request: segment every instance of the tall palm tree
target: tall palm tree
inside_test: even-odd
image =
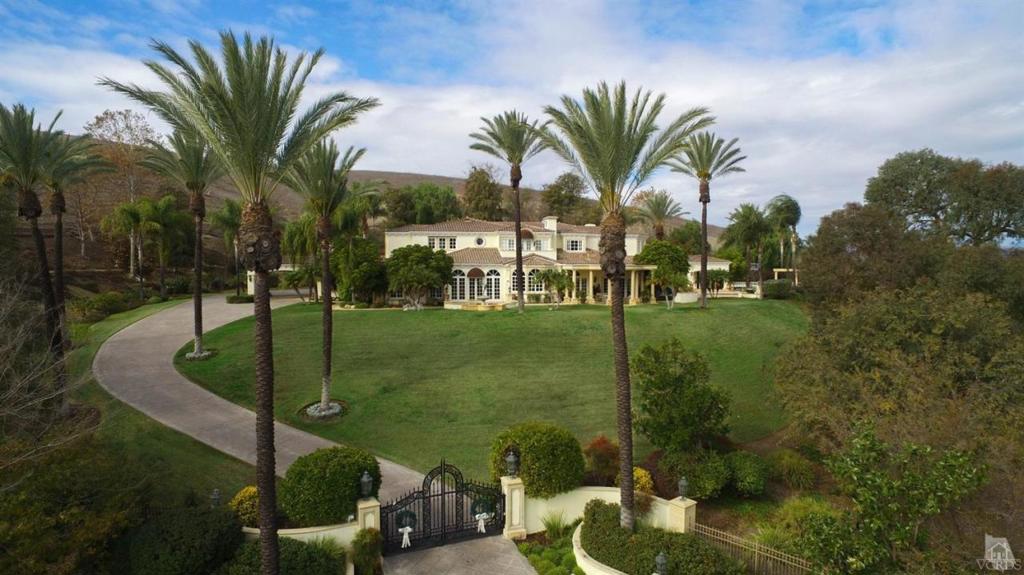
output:
[[[241,217],[242,207],[237,201],[227,198],[221,208],[211,215],[211,223],[213,227],[221,231],[226,249],[231,250],[233,254],[236,296],[241,294],[240,259],[238,233],[241,223]]]
[[[206,214],[205,193],[209,186],[224,173],[210,147],[198,135],[177,130],[168,137],[169,148],[158,142],[151,142],[152,148],[141,164],[175,182],[189,193],[189,210],[193,219],[194,229],[193,282],[194,348],[185,358],[192,360],[202,360],[210,355],[203,350],[202,285],[203,259],[203,225]]]
[[[352,191],[348,184],[348,175],[355,164],[365,153],[365,148],[355,149],[350,146],[342,157],[334,141],[319,143],[297,161],[285,179],[289,186],[304,196],[308,213],[316,218],[316,232],[321,260],[322,330],[322,367],[320,404],[309,413],[315,417],[324,417],[337,413],[330,400],[332,365],[333,320],[331,257],[332,240],[335,230],[334,222],[342,205],[353,200]]]
[[[45,241],[37,220],[42,214],[42,208],[36,189],[44,183],[46,167],[49,155],[63,134],[52,130],[61,114],[57,115],[46,129],[35,123],[35,111],[17,103],[10,109],[0,104],[0,169],[5,175],[7,183],[15,189],[18,207],[18,215],[30,223],[38,269],[39,286],[43,299],[44,313],[51,351],[56,362],[55,387],[61,398],[60,409],[66,408],[65,377],[63,366],[64,344],[60,326],[59,311],[51,278]]]
[[[247,33],[241,43],[231,31],[221,33],[222,64],[197,40],[190,41],[193,63],[166,43],[154,42],[152,47],[170,63],[170,67],[152,60],[145,63],[165,85],[165,93],[104,78],[101,83],[150,107],[174,128],[197,132],[209,144],[244,201],[240,235],[245,264],[255,275],[254,295],[256,383],[257,487],[260,493],[259,510],[261,569],[263,575],[278,575],[279,569],[277,532],[273,406],[273,355],[270,307],[269,274],[280,266],[281,256],[268,201],[285,173],[311,148],[334,131],[355,122],[359,114],[378,106],[377,99],[357,99],[343,92],[328,93],[299,114],[299,104],[307,80],[324,53],[322,49],[310,55],[301,53],[291,58],[267,36],[255,40]]]
[[[358,182],[349,182],[354,198],[352,208],[359,218],[361,235],[364,239],[368,237],[370,228],[370,221],[386,215],[385,207],[381,193],[386,184],[381,180],[366,180]]]
[[[626,255],[625,240],[626,226],[623,212],[633,194],[656,170],[682,151],[689,134],[714,122],[705,108],[694,108],[681,115],[662,129],[656,124],[666,102],[663,94],[652,98],[651,92],[638,89],[629,99],[624,82],[612,88],[603,82],[595,89],[584,89],[582,102],[568,96],[561,97],[561,107],[549,106],[544,109],[556,131],[545,128],[541,132],[543,141],[578,172],[596,192],[605,216],[601,224],[600,252],[602,270],[611,283],[611,318],[617,393],[617,428],[620,446],[621,525],[632,530],[635,524],[634,509],[631,398],[630,379],[625,331],[623,299]]]
[[[142,245],[141,236],[144,222],[139,202],[127,202],[118,205],[107,215],[102,219],[100,227],[103,232],[112,236],[122,236],[128,238],[141,238],[138,242],[140,256]],[[138,281],[139,299],[144,299],[144,292],[142,258],[138,259],[138,266],[135,267],[136,277]],[[134,242],[130,242],[129,255],[136,252]]]
[[[537,121],[530,122],[525,114],[513,110],[505,112],[491,119],[481,118],[484,125],[478,132],[471,133],[470,137],[477,141],[470,145],[471,149],[484,152],[508,164],[510,168],[510,181],[513,194],[513,211],[514,219],[516,274],[518,280],[516,285],[518,312],[524,313],[524,294],[525,284],[522,260],[522,252],[521,205],[519,188],[522,177],[522,164],[543,150],[545,145],[540,135]]]
[[[752,254],[756,255],[758,270],[758,281],[759,291],[763,294],[763,254],[765,245],[771,233],[771,225],[763,210],[750,203],[744,203],[733,210],[729,217],[730,222],[722,236],[722,240],[725,245],[738,247],[743,250],[746,258],[749,263]]]
[[[780,263],[784,263],[784,247],[786,239],[789,239],[790,251],[789,268],[793,271],[795,283],[796,277],[796,253],[798,237],[796,229],[803,213],[799,204],[793,197],[785,194],[774,196],[767,205],[768,218],[775,229],[779,240]]]
[[[156,244],[158,259],[158,276],[160,296],[164,300],[168,296],[165,283],[166,269],[171,249],[175,242],[184,239],[188,223],[188,216],[178,209],[177,200],[173,195],[167,195],[154,202],[148,198],[141,198],[138,202],[143,224],[143,231],[153,237]]]
[[[707,309],[707,265],[709,247],[707,233],[707,206],[710,201],[710,181],[728,174],[746,171],[738,164],[747,157],[740,155],[740,148],[734,148],[737,141],[735,138],[728,142],[712,133],[704,132],[691,136],[680,157],[672,162],[673,171],[685,174],[699,180],[699,200],[701,204],[701,240],[702,244],[700,278],[700,308]]]
[[[639,219],[647,223],[652,229],[656,239],[663,240],[665,236],[665,225],[670,219],[680,217],[685,213],[677,202],[664,190],[659,190],[646,196],[638,206],[636,214]]]
[[[69,343],[65,304],[64,243],[63,217],[66,210],[65,192],[68,187],[83,182],[87,174],[107,167],[107,163],[99,156],[91,152],[95,144],[86,137],[55,137],[52,142],[44,168],[43,180],[50,190],[49,210],[54,217],[54,293],[60,327],[65,346]]]

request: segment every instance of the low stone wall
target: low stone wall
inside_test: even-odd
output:
[[[326,526],[320,526],[305,528],[279,529],[278,533],[280,537],[286,537],[306,542],[327,539],[335,541],[345,547],[349,548],[356,534],[360,529],[358,522]],[[258,539],[259,532],[258,528],[242,527],[246,540],[254,540]]]

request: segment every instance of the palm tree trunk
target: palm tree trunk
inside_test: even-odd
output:
[[[700,185],[701,223],[701,265],[699,278],[700,288],[700,309],[707,309],[707,268],[709,251],[707,225],[707,206],[710,200],[709,182],[701,180]]]
[[[790,253],[791,262],[790,266],[793,274],[793,286],[798,285],[798,277],[796,259],[797,240],[798,236],[794,225],[790,238],[791,255]]]
[[[203,230],[203,217],[198,214],[194,214],[195,233],[194,240],[194,267],[193,290],[194,328],[194,348],[190,359],[202,359],[206,357],[202,339],[203,331],[202,290],[203,250],[202,242]]]
[[[277,514],[275,472],[274,420],[274,376],[272,326],[270,307],[269,272],[280,267],[281,259],[279,242],[273,231],[273,224],[268,205],[261,203],[247,203],[243,210],[239,236],[246,268],[254,272],[254,315],[256,422],[256,482],[259,495],[259,512],[261,575],[279,575],[279,549],[277,533]]]
[[[60,413],[67,413],[68,405],[66,372],[64,364],[64,343],[61,330],[61,323],[50,275],[44,237],[38,225],[38,217],[29,218],[36,253],[39,272],[39,283],[43,298],[46,326],[50,341],[50,350],[55,362],[54,371],[55,396],[57,408]]]
[[[256,403],[256,435],[257,451],[256,480],[259,497],[259,535],[262,575],[278,575],[279,557],[276,519],[277,513],[275,477],[275,466],[273,376],[273,345],[268,272],[257,270],[255,274],[254,305],[255,329]]]
[[[758,290],[762,298],[763,296],[763,245],[759,245],[757,249],[758,275]]]
[[[631,389],[624,315],[625,237],[626,225],[621,213],[612,212],[607,215],[602,223],[600,246],[602,268],[611,285],[611,313],[613,353],[616,381],[617,415],[617,430],[620,447],[620,460],[619,479],[621,512],[620,523],[622,527],[632,531],[635,524],[634,501]]]
[[[136,274],[136,235],[134,230],[129,233],[129,276],[133,278]]]
[[[321,247],[322,263],[322,280],[321,284],[322,296],[322,364],[320,410],[320,414],[326,414],[329,406],[330,400],[332,365],[333,322],[333,314],[331,294],[333,279],[330,268],[330,256],[331,244],[329,239],[324,239]]]
[[[239,250],[238,241],[237,237],[233,240],[234,254],[234,266],[236,289],[236,296],[240,296],[240,280],[241,282],[240,265]]]
[[[655,239],[660,240],[664,240],[665,230],[664,225],[660,223],[654,225],[654,231]]]
[[[522,252],[521,206],[519,184],[521,177],[521,173],[518,166],[512,166],[511,174],[514,208],[515,247],[516,273],[518,280],[516,287],[517,295],[517,307],[518,313],[523,313],[525,309],[525,284],[526,280],[524,276]]]
[[[167,296],[165,282],[165,248],[163,239],[161,236],[158,247],[159,251],[158,255],[159,275],[159,293],[161,299],[166,300]]]

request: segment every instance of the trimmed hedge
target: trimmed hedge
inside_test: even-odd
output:
[[[255,298],[252,295],[244,294],[239,295],[231,294],[226,296],[226,302],[229,304],[238,304],[253,303]]]
[[[519,476],[523,481],[526,494],[534,497],[547,498],[572,490],[581,485],[585,471],[584,459],[579,443],[570,431],[552,424],[540,422],[527,422],[512,427],[498,435],[492,443],[489,463],[493,480],[498,481],[505,472],[505,455],[511,450],[519,455]]]
[[[779,280],[767,280],[763,282],[763,290],[762,297],[765,299],[789,299],[793,294],[793,288],[792,281],[788,279],[781,279]]]
[[[240,489],[227,505],[235,512],[242,525],[248,527],[258,527],[259,514],[258,503],[258,492],[256,486],[247,486]]]
[[[167,511],[142,526],[132,539],[130,553],[131,572],[149,575],[189,575],[210,573],[232,558],[244,538],[236,514],[227,508],[186,507]]]
[[[658,463],[659,469],[667,473],[674,485],[682,476],[688,480],[688,490],[687,497],[698,500],[716,499],[730,480],[730,470],[724,458],[716,452],[711,450],[704,450],[693,453],[671,453],[665,454]]]
[[[694,535],[671,532],[642,526],[634,533],[620,527],[620,509],[618,505],[594,499],[586,505],[581,533],[581,544],[588,554],[596,560],[608,566],[632,575],[650,575],[655,569],[655,558],[663,550],[668,558],[668,573],[678,574],[725,575],[739,575],[744,572],[739,565]]]
[[[321,449],[298,458],[289,468],[280,485],[279,495],[281,508],[290,520],[301,526],[327,525],[345,522],[349,516],[356,513],[357,502],[361,495],[360,479],[364,471],[368,471],[373,479],[372,498],[377,496],[381,481],[381,475],[378,462],[371,454],[361,449],[345,446]]]
[[[383,571],[381,558],[383,547],[383,539],[379,530],[371,528],[365,528],[358,532],[352,542],[352,559],[357,575],[381,575]]]
[[[344,550],[334,545],[326,545],[322,542],[308,543],[289,538],[281,537],[279,541],[279,553],[280,575],[345,575],[345,557]],[[250,541],[241,546],[233,560],[217,573],[217,575],[260,575],[259,541]]]
[[[746,451],[735,451],[725,455],[725,461],[729,469],[731,485],[739,495],[746,497],[758,496],[764,494],[768,475],[768,467],[760,456],[754,453]]]

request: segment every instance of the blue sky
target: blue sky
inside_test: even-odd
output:
[[[222,28],[272,35],[291,52],[325,47],[328,56],[317,70],[310,95],[339,89],[380,98],[383,106],[335,138],[341,142],[369,147],[362,168],[458,175],[487,159],[469,150],[466,135],[479,124],[479,117],[514,107],[540,117],[543,106],[601,80],[620,81],[666,93],[671,113],[699,105],[710,107],[719,120],[714,129],[727,137],[738,137],[748,156],[747,173],[721,180],[713,190],[712,220],[721,223],[739,202],[763,203],[778,193],[790,193],[804,205],[806,217],[800,231],[812,233],[820,216],[861,197],[865,181],[884,159],[902,150],[929,147],[944,153],[1024,163],[1024,3],[1017,0],[968,2],[936,0],[870,1],[660,1],[368,2],[203,2],[199,0],[106,0],[93,2],[0,0],[0,102],[22,101],[37,107],[44,117],[64,109],[61,127],[74,132],[103,109],[136,106],[94,85],[100,75],[147,84],[153,81],[139,60],[152,54],[147,45],[152,36],[182,47],[188,37],[212,44]],[[526,184],[539,187],[565,169],[555,157],[544,154],[526,168]],[[697,209],[692,183],[664,172],[652,182],[676,195],[687,209]]]

